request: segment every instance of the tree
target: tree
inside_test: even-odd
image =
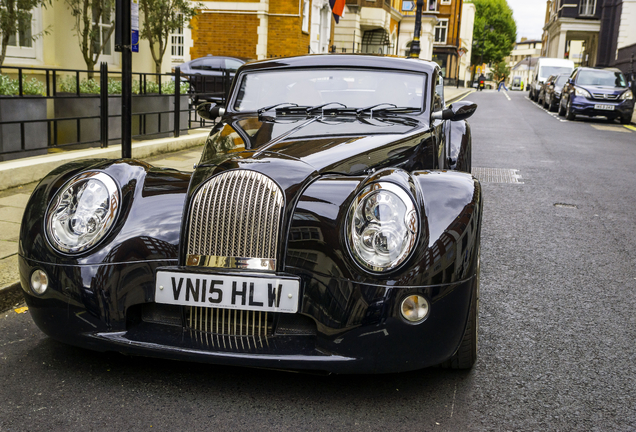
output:
[[[505,0],[473,0],[476,10],[473,34],[473,46],[471,58],[471,64],[493,63],[497,64],[510,54],[516,41],[516,24],[512,15],[512,11]]]
[[[75,20],[75,25],[73,29],[78,37],[81,51],[88,70],[93,71],[100,55],[109,41],[115,27],[111,19],[114,4],[114,0],[64,0],[70,10]],[[92,78],[92,71],[88,78]]]
[[[50,2],[50,0],[0,0],[0,31],[1,35],[0,40],[1,45],[0,56],[0,66],[5,61],[7,47],[11,37],[19,33],[23,37],[30,37],[33,41],[43,34],[47,32],[46,30],[35,35],[30,35],[31,21],[32,18],[31,13],[34,8],[42,6],[46,7]]]
[[[497,63],[493,71],[495,79],[498,81],[510,75],[510,69],[507,65],[505,61],[500,61],[502,62]]]
[[[197,14],[195,8],[199,5],[190,6],[190,2],[186,0],[140,0],[140,5],[144,20],[142,29],[140,31],[140,36],[148,40],[150,44],[152,56],[155,63],[155,73],[161,73],[161,66],[166,49],[168,45],[168,38],[172,32],[180,28],[187,26],[192,18]]]

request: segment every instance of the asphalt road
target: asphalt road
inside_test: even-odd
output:
[[[27,430],[347,430],[587,430],[636,430],[636,313],[636,253],[632,236],[636,229],[636,131],[600,120],[567,122],[550,115],[525,98],[527,92],[501,93],[484,91],[468,97],[480,106],[472,119],[474,167],[518,170],[520,184],[483,182],[485,203],[481,258],[482,272],[479,360],[470,373],[433,368],[411,373],[375,376],[317,376],[274,371],[222,367],[95,353],[62,345],[44,336],[26,315],[10,311],[0,315],[0,431]]]

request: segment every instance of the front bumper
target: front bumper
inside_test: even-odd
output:
[[[182,321],[175,322],[149,321],[143,318],[145,308],[154,307],[154,275],[157,269],[174,263],[156,261],[94,266],[62,266],[36,262],[20,257],[19,263],[22,286],[30,312],[39,328],[53,338],[65,343],[99,351],[116,351],[139,355],[220,364],[284,369],[326,371],[336,373],[383,373],[413,370],[439,364],[451,357],[458,348],[466,326],[472,293],[477,283],[477,277],[444,285],[410,287],[359,284],[353,281],[320,274],[298,274],[301,280],[301,296],[298,315],[306,332],[281,331],[280,320],[273,319],[273,333],[264,337],[218,335],[214,331],[194,332]],[[430,303],[429,315],[422,323],[415,325],[406,322],[400,317],[399,306],[403,297],[415,293],[424,296]],[[35,296],[29,288],[30,273],[38,267],[49,275],[50,286],[43,296]]]
[[[573,114],[577,115],[594,116],[605,116],[614,119],[620,117],[632,117],[634,110],[634,100],[613,101],[603,100],[592,100],[582,96],[573,96],[571,109]],[[610,105],[615,108],[612,110],[603,110],[595,108],[596,105]]]

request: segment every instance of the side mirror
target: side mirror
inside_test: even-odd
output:
[[[205,119],[210,120],[214,120],[225,113],[225,109],[222,107],[209,102],[205,102],[197,106],[196,111],[199,116]]]
[[[472,116],[477,108],[477,104],[473,103],[469,101],[461,101],[452,104],[447,108],[443,110],[435,112],[431,115],[432,119],[438,119],[455,121],[464,120]]]
[[[575,84],[574,83],[574,80],[572,78],[568,78],[568,79],[567,83],[571,85]]]

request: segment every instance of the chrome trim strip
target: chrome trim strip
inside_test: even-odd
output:
[[[276,259],[262,258],[238,257],[231,257],[206,255],[188,254],[186,258],[186,266],[205,267],[236,269],[272,270],[276,270]]]

